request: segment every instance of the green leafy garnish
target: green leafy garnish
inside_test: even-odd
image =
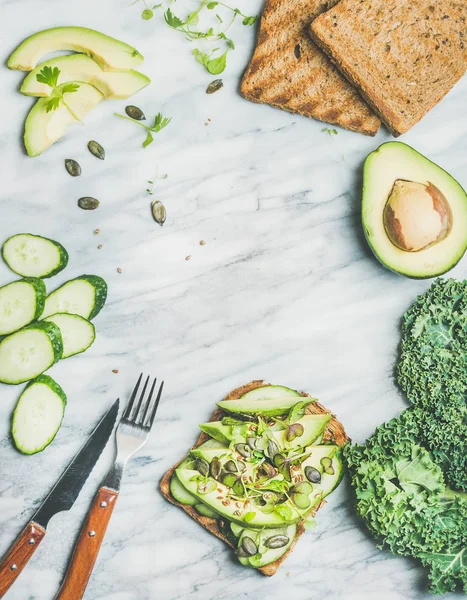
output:
[[[61,70],[57,67],[44,66],[36,76],[37,81],[47,85],[53,89],[51,95],[45,105],[47,113],[57,109],[60,105],[61,101],[68,108],[75,118],[77,118],[71,110],[66,104],[64,98],[64,94],[76,92],[80,86],[76,83],[66,83],[58,86],[58,80]]]
[[[338,133],[338,131],[334,128],[330,129],[332,128],[325,127],[327,128],[324,128],[323,127],[322,132],[328,133],[327,134],[332,137],[333,135],[337,135]]]
[[[192,53],[201,64],[212,74],[216,75],[222,73],[226,67],[227,55],[227,50],[236,48],[234,42],[226,33],[238,17],[243,26],[251,26],[257,21],[257,16],[246,15],[240,9],[232,7],[222,2],[206,0],[201,0],[197,9],[189,13],[185,19],[181,18],[172,11],[172,0],[164,12],[164,20],[169,27],[184,34],[185,38],[190,41],[203,40],[210,42],[224,41],[228,48],[217,56],[213,56],[219,48],[204,51],[197,48]],[[220,9],[232,16],[224,26],[224,20],[219,12],[214,13],[216,23],[208,27],[199,25],[206,11],[214,11]],[[136,2],[142,1],[146,7],[142,14],[143,19],[148,20],[152,19],[154,15],[154,10],[163,6],[162,4],[156,4],[151,10],[144,0],[136,0]]]
[[[163,117],[161,113],[158,113],[155,118],[154,125],[152,126],[146,125],[140,121],[133,119],[130,117],[117,113],[114,114],[119,117],[130,121],[142,127],[147,130],[147,135],[145,141],[141,144],[145,148],[154,141],[153,133],[157,134],[169,124],[172,118]]]
[[[246,513],[245,513],[243,517],[244,521],[248,523],[249,522],[253,521],[256,516],[256,512],[250,511]]]

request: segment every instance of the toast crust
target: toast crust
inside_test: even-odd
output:
[[[336,4],[337,0],[266,0],[265,7],[261,18],[256,47],[254,54],[241,82],[240,92],[243,97],[256,103],[268,104],[274,107],[313,118],[354,131],[373,136],[377,133],[381,123],[359,94],[338,71],[327,57],[310,39],[308,32],[311,21],[324,11]]]
[[[395,137],[405,133],[442,99],[467,70],[467,45],[464,41],[467,16],[467,4],[453,0],[369,0],[342,0],[339,4],[317,18],[309,27],[310,36],[353,85],[357,86],[365,99]]]
[[[176,501],[170,493],[170,480],[175,470],[186,457],[185,456],[166,472],[160,481],[160,488],[163,495],[168,501],[181,508],[192,518],[211,533],[226,543],[231,549],[236,547],[220,532],[216,519],[211,518],[200,515],[192,506],[184,505]],[[350,439],[346,434],[342,425],[333,415],[325,430],[323,441],[331,441],[343,447]],[[289,549],[280,559],[264,567],[257,569],[265,575],[270,576],[274,575],[282,563],[293,549],[299,538],[305,532],[303,519],[297,523],[297,534]],[[263,380],[255,380],[232,391],[223,399],[228,400],[238,399],[243,395],[252,390],[266,385]],[[306,414],[316,414],[331,413],[316,400],[306,408]],[[225,414],[221,409],[216,409],[209,420],[216,421],[222,419]],[[197,447],[209,439],[208,435],[202,432],[191,450]],[[310,513],[313,517],[319,509],[326,504],[325,499]],[[308,393],[301,392],[301,397],[310,397]]]

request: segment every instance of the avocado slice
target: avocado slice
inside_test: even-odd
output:
[[[76,92],[70,93],[64,95],[67,106],[61,101],[57,109],[47,112],[47,104],[50,98],[39,98],[28,115],[25,125],[24,142],[29,157],[38,156],[64,135],[69,125],[78,122],[76,118],[81,119],[93,108],[105,98],[94,86],[84,83],[78,83],[79,87]],[[56,90],[60,91],[60,85]]]
[[[44,55],[57,51],[68,50],[86,54],[92,58],[106,71],[125,71],[138,67],[143,61],[143,57],[135,48],[123,42],[94,30],[82,27],[68,26],[43,30],[29,37],[19,45],[9,58],[7,64],[10,69],[29,71],[33,70]]]
[[[312,402],[316,400],[313,398],[304,398],[296,391],[284,386],[262,386],[247,393],[237,400],[226,400],[217,402],[217,406],[226,412],[235,415],[246,415],[279,416],[287,414],[290,409],[298,402],[302,400]]]
[[[243,501],[232,501],[225,505],[230,488],[217,481],[217,486],[214,491],[204,494],[199,493],[196,479],[199,475],[199,471],[188,469],[182,469],[179,467],[176,471],[179,480],[188,492],[194,496],[201,502],[205,504],[224,517],[233,522],[243,526],[268,527],[275,527],[284,525],[284,521],[282,517],[275,512],[267,514],[262,512],[259,507],[245,506]],[[256,513],[253,521],[249,522],[245,521],[244,516],[250,512]],[[299,520],[300,514],[295,509],[294,517],[289,523],[293,523]],[[236,506],[240,503],[240,507]]]
[[[429,278],[447,272],[461,259],[467,248],[467,194],[461,186],[451,175],[409,146],[400,142],[389,142],[382,145],[368,156],[365,162],[362,207],[362,223],[367,240],[373,252],[383,265],[396,272],[415,278]]]
[[[52,91],[51,87],[37,80],[37,76],[44,67],[57,68],[61,71],[58,78],[58,84],[77,81],[91,84],[95,87],[108,99],[125,99],[147,86],[151,81],[146,75],[134,70],[119,72],[103,71],[99,65],[91,58],[83,54],[72,54],[51,59],[40,64],[26,76],[19,91],[28,96],[45,97],[50,95]]]
[[[201,430],[214,439],[218,441],[227,445],[232,441],[236,440],[238,436],[234,436],[232,429],[233,426],[225,425],[220,421],[214,421],[212,422],[204,423],[199,426]]]

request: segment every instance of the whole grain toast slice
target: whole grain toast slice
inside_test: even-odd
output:
[[[325,122],[368,135],[375,135],[379,129],[380,121],[364,101],[355,88],[348,83],[319,48],[310,39],[308,32],[310,23],[321,13],[335,4],[339,0],[266,0],[260,24],[256,49],[241,83],[240,92],[245,98],[254,102],[268,104],[291,112],[318,119]]]
[[[406,132],[443,98],[464,73],[467,67],[467,2],[463,0],[342,0],[339,4],[317,18],[310,26],[311,37],[329,56],[346,77],[359,88],[363,96],[395,136]]]
[[[170,493],[170,480],[176,468],[187,457],[185,456],[166,472],[160,482],[160,488],[164,497],[171,503],[180,507],[191,517],[211,533],[222,540],[233,549],[233,544],[223,535],[219,529],[217,520],[200,515],[192,506],[184,505],[176,501]],[[331,441],[343,447],[350,439],[346,434],[342,425],[333,415],[325,429],[323,442]],[[257,569],[265,575],[270,576],[274,575],[282,563],[293,549],[299,538],[305,531],[303,521],[299,521],[297,525],[297,532],[296,537],[287,551],[280,559],[264,567]],[[231,391],[224,400],[235,400],[250,391],[259,387],[272,384],[264,384],[263,380],[254,380],[248,384]],[[331,412],[316,401],[307,406],[306,414],[321,414]],[[223,418],[226,414],[220,409],[216,409],[212,415],[209,421],[217,421]],[[209,439],[208,435],[201,433],[192,449],[197,447]],[[325,504],[327,500],[323,500],[310,514],[314,516],[319,509]],[[302,397],[310,397],[308,393],[301,392]]]

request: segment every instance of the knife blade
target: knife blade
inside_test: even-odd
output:
[[[51,518],[59,512],[69,510],[73,505],[111,435],[119,411],[119,402],[118,398],[101,419],[83,446],[75,456],[33,516],[28,524],[0,563],[0,597],[1,599],[14,582],[30,558],[45,535],[47,526]]]

